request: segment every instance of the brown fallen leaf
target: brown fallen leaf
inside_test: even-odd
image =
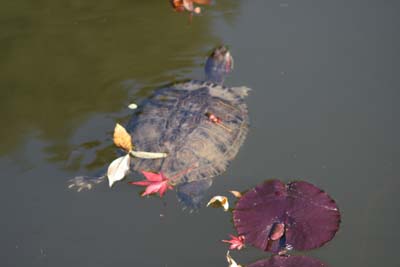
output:
[[[223,196],[214,196],[214,197],[210,199],[211,200],[207,203],[207,207],[210,206],[217,208],[222,207],[224,208],[224,211],[228,211],[229,209],[229,203],[227,197]]]
[[[117,123],[114,130],[113,139],[114,143],[116,146],[121,148],[128,152],[128,153],[133,150],[132,140],[130,135],[126,130],[124,127]]]

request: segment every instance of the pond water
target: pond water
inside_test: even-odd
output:
[[[204,60],[211,49],[221,43],[228,44],[235,59],[235,71],[225,83],[229,85],[245,85],[253,89],[247,100],[251,121],[251,129],[244,145],[226,173],[217,178],[206,198],[234,189],[243,190],[254,186],[269,178],[279,178],[285,181],[306,180],[325,190],[337,201],[342,213],[342,225],[335,238],[322,248],[302,254],[315,257],[332,266],[398,266],[400,261],[396,255],[400,235],[397,229],[400,219],[397,195],[400,183],[398,165],[400,146],[399,108],[394,101],[399,97],[400,41],[398,32],[400,4],[396,1],[369,1],[253,0],[249,1],[221,0],[209,7],[189,25],[188,16],[173,12],[167,1],[40,0],[34,1],[16,0],[2,3],[0,10],[0,108],[4,124],[0,133],[0,165],[2,180],[0,191],[0,266],[227,266],[225,259],[227,245],[219,241],[234,232],[230,215],[219,210],[205,208],[194,214],[182,211],[174,192],[169,192],[164,199],[139,197],[140,189],[120,182],[111,191],[105,182],[85,194],[67,190],[67,180],[75,175],[99,175],[118,154],[110,138],[115,122],[127,124],[131,112],[126,106],[133,102],[138,103],[158,87],[169,82],[189,78],[202,78]],[[232,255],[239,262],[245,264],[269,256],[257,250],[250,248]]]

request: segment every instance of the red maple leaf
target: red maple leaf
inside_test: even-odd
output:
[[[146,188],[142,195],[143,196],[159,193],[160,197],[162,197],[168,189],[172,191],[173,187],[169,182],[171,180],[164,176],[163,172],[158,173],[154,173],[150,172],[142,171],[143,174],[146,178],[146,180],[135,182],[129,182],[129,184],[131,184],[141,186],[146,186]]]

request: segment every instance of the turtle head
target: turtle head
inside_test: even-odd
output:
[[[225,76],[233,70],[233,58],[230,53],[228,48],[223,45],[216,47],[208,58],[206,62],[205,67],[206,79],[215,83],[222,84],[224,81]]]

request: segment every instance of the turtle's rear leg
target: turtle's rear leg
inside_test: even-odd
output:
[[[191,182],[180,184],[177,189],[177,195],[179,200],[184,206],[184,208],[187,208],[192,211],[194,210],[198,210],[201,206],[201,202],[204,197],[205,192],[211,187],[212,183],[212,179],[207,179],[203,180]]]
[[[88,190],[92,189],[93,186],[102,182],[106,179],[106,176],[96,177],[82,176],[78,176],[73,178],[68,181],[69,183],[68,188],[76,190],[79,192],[83,190]]]

